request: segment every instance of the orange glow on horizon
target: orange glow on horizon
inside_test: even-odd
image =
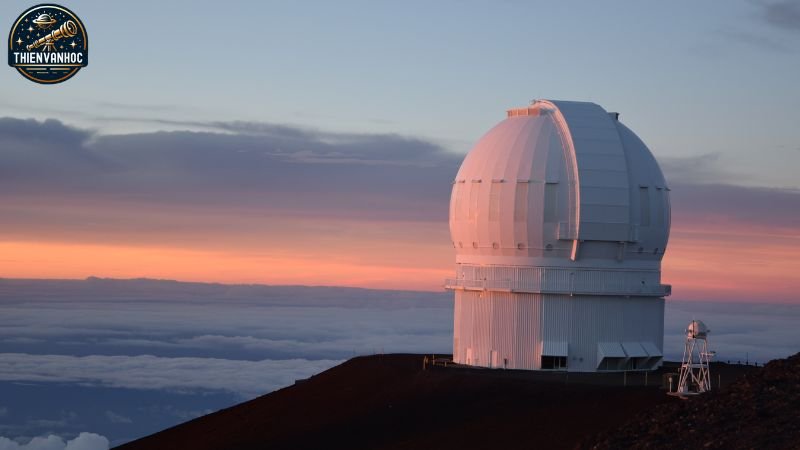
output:
[[[204,282],[272,284],[329,285],[392,289],[423,290],[441,290],[443,279],[451,273],[446,269],[370,265],[322,257],[311,259],[302,257],[276,256],[229,252],[167,248],[54,243],[0,242],[0,273],[6,278],[50,278],[81,279],[91,276],[114,278],[149,278]]]
[[[800,253],[800,235],[792,230],[746,226],[733,223],[722,223],[702,228],[674,226],[662,267],[664,283],[673,284],[673,299],[703,299],[733,301],[768,302],[797,302],[800,285],[797,258]]]
[[[98,243],[84,242],[33,242],[22,240],[0,242],[0,278],[65,278],[80,279],[92,276],[115,278],[152,278],[204,282],[351,286],[384,289],[441,291],[444,279],[452,275],[454,254],[442,224],[419,223],[398,223],[362,224],[329,221],[325,233],[310,233],[306,230],[277,230],[259,241],[253,235],[241,237],[242,241],[225,246],[209,236],[206,243],[196,240],[169,246],[160,240],[146,244],[127,241]],[[663,267],[663,282],[674,285],[671,299],[767,302],[797,302],[800,289],[796,258],[800,253],[800,235],[789,230],[756,228],[727,223],[720,233],[717,226],[693,227],[674,225]]]

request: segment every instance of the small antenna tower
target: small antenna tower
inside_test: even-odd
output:
[[[711,390],[711,380],[709,370],[709,363],[716,353],[708,350],[707,336],[710,331],[702,321],[698,320],[692,320],[686,329],[686,340],[681,368],[680,371],[678,388],[676,394],[682,396],[701,394]]]

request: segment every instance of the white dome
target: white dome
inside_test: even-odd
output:
[[[459,264],[519,266],[604,267],[658,269],[667,243],[670,223],[669,191],[659,166],[646,146],[634,133],[617,120],[618,116],[593,103],[540,100],[528,107],[509,110],[508,117],[484,135],[466,157],[454,181],[450,207],[450,229]]]
[[[694,320],[690,322],[686,329],[687,337],[705,339],[710,331],[707,327],[702,321],[698,320]]]

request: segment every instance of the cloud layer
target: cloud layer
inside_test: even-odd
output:
[[[439,206],[447,201],[450,180],[454,177],[460,158],[429,142],[392,135],[360,135],[334,134],[267,124],[233,123],[215,123],[215,132],[164,132],[145,134],[99,136],[66,126],[54,119],[44,122],[3,118],[0,122],[0,157],[4,162],[0,187],[13,190],[16,195],[46,193],[67,199],[133,203],[138,202],[160,205],[212,206],[216,208],[263,208],[272,212],[289,211],[314,216],[351,218],[355,213],[365,219],[428,220],[444,215]]]
[[[184,206],[172,214],[192,213],[194,207],[209,207],[222,213],[242,208],[261,208],[262,213],[287,212],[305,217],[383,219],[406,221],[446,221],[451,182],[463,157],[424,140],[393,135],[368,135],[340,134],[261,123],[209,123],[209,132],[166,132],[124,135],[97,135],[50,120],[43,122],[0,117],[0,159],[4,161],[0,181],[3,196],[8,199],[27,194],[49,194],[60,200],[68,199],[76,205],[103,201],[105,206]],[[710,154],[693,157],[659,157],[676,194],[686,193],[673,205],[676,212],[695,213],[706,210],[740,220],[759,218],[778,213],[796,226],[800,221],[800,213],[796,213],[800,195],[797,191],[738,186],[722,183],[731,177],[721,170],[719,154]],[[785,211],[776,210],[775,205],[786,205]]]
[[[356,355],[401,352],[446,354],[452,350],[452,293],[385,291],[328,287],[222,285],[146,280],[37,281],[0,279],[0,419],[0,434],[15,436],[63,436],[89,429],[109,437],[115,445],[293,383]],[[800,305],[744,304],[667,301],[664,354],[671,360],[680,359],[686,323],[695,318],[704,320],[712,330],[710,344],[721,360],[763,361],[796,353],[799,340]]]
[[[41,437],[36,437],[23,443],[0,436],[0,450],[108,450],[110,444],[108,439],[103,436],[94,433],[82,432],[75,438],[65,442],[60,436],[52,435]]]
[[[249,397],[264,394],[329,368],[341,362],[336,360],[318,360],[310,361],[306,359],[250,361],[182,357],[174,358],[163,358],[149,355],[131,356],[105,356],[95,355],[80,357],[57,355],[37,355],[0,353],[0,381],[59,382],[110,387],[138,389],[155,389],[179,391],[206,390],[227,390]]]
[[[350,288],[195,284],[148,280],[37,281],[0,279],[0,391],[2,395],[0,435],[21,436],[63,435],[88,429],[109,437],[115,445],[294,383],[355,355],[388,352],[447,352],[451,342],[452,307],[447,293],[376,291]]]
[[[760,7],[763,18],[768,24],[779,28],[796,32],[800,32],[800,6],[797,2],[790,0],[782,0],[778,1],[765,1],[757,3]]]
[[[11,277],[83,278],[90,275],[283,284],[330,284],[400,289],[437,289],[450,273],[453,259],[447,224],[450,184],[463,156],[445,151],[439,145],[412,137],[334,133],[264,123],[218,122],[177,124],[205,130],[111,135],[100,135],[52,120],[39,122],[0,117],[0,227],[4,231],[0,246],[0,272]],[[680,288],[674,291],[683,298],[715,299],[764,297],[773,301],[796,301],[798,282],[786,281],[785,271],[797,265],[786,255],[800,251],[800,192],[726,184],[725,180],[740,179],[724,172],[718,154],[695,157],[661,159],[672,189],[673,231],[665,262],[665,278]],[[751,259],[763,254],[755,270],[736,266],[726,272],[731,262]],[[731,287],[747,279],[754,281],[738,292]],[[695,283],[707,277],[705,285]]]

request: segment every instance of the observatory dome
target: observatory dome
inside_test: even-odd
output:
[[[539,100],[527,107],[509,110],[507,117],[482,137],[466,157],[453,183],[449,217],[452,241],[457,253],[457,263],[539,266],[635,267],[645,269],[659,268],[668,238],[670,221],[669,190],[658,164],[644,143],[613,114],[593,103]]]
[[[687,337],[694,338],[698,338],[705,339],[710,331],[707,327],[702,321],[698,320],[694,320],[690,322],[686,329]]]
[[[506,118],[484,135],[466,157],[453,183],[449,215],[452,242],[456,250],[455,278],[445,280],[445,287],[454,291],[453,360],[458,363],[476,366],[536,370],[602,371],[654,369],[661,364],[663,353],[664,298],[672,288],[661,283],[661,262],[668,239],[670,223],[669,191],[657,162],[644,143],[613,114],[594,103],[540,100],[526,107],[509,110]]]

